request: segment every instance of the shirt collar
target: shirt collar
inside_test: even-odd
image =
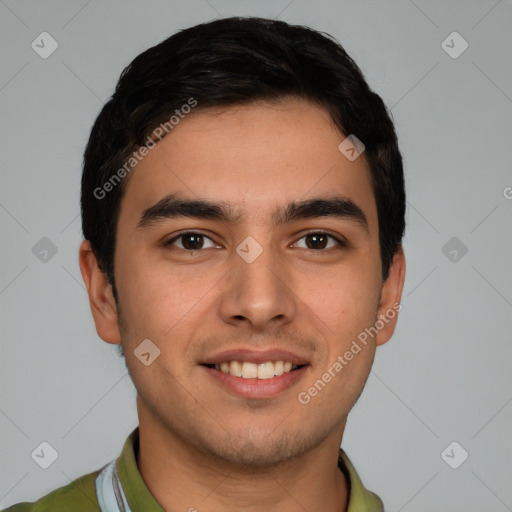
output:
[[[166,512],[158,503],[150,492],[142,478],[138,469],[136,459],[136,455],[139,449],[139,427],[136,427],[129,435],[126,440],[121,454],[117,461],[117,468],[120,480],[130,507],[133,512],[137,512],[141,511],[148,512]]]
[[[139,426],[129,434],[124,444],[122,452],[117,461],[117,468],[122,486],[132,511],[157,512],[165,512],[150,492],[142,478],[137,466],[136,457],[139,447]],[[340,447],[338,459],[338,464],[347,479],[349,490],[349,500],[347,512],[383,512],[383,504],[379,497],[366,489],[362,483],[352,463],[344,451]]]
[[[383,512],[384,510],[382,501],[377,495],[367,490],[364,486],[359,476],[350,460],[344,450],[340,448],[338,459],[338,465],[341,471],[345,474],[349,487],[349,496],[347,512]]]

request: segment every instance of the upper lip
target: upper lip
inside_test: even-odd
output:
[[[232,349],[220,352],[206,358],[201,364],[219,364],[225,362],[235,361],[248,362],[259,364],[271,361],[279,361],[290,362],[294,365],[305,365],[309,362],[304,358],[290,351],[279,349],[269,349],[262,351],[258,351],[250,349]]]

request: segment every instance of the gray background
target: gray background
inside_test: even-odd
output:
[[[371,86],[382,96],[394,116],[405,162],[408,196],[406,251],[408,266],[401,316],[394,339],[378,350],[376,361],[364,393],[351,414],[343,443],[367,486],[382,497],[389,511],[512,511],[512,378],[511,374],[512,242],[512,4],[511,0],[453,1],[402,0],[374,1],[244,1],[226,0],[150,1],[76,0],[64,2],[0,0],[0,81],[1,157],[0,214],[2,249],[0,254],[1,386],[0,409],[1,448],[0,507],[37,498],[87,472],[93,471],[118,455],[127,434],[137,425],[134,389],[115,348],[101,341],[96,335],[78,265],[77,250],[80,242],[79,193],[82,153],[94,119],[113,90],[122,69],[139,53],[180,29],[221,16],[257,15],[306,24],[334,35],[361,66]],[[58,451],[58,459],[45,471],[30,456],[43,440]],[[60,46],[45,60],[30,47],[43,30],[49,32]],[[461,446],[448,451],[450,463],[459,463],[463,448],[470,454],[466,462],[453,470],[440,455],[453,440]],[[459,51],[463,42],[456,37],[441,43],[456,30],[470,46],[456,59],[444,50]],[[58,252],[44,254],[44,236],[53,242]]]

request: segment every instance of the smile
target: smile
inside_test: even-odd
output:
[[[226,361],[219,364],[211,364],[205,365],[226,374],[243,379],[259,379],[261,380],[270,379],[298,369],[301,365],[295,365],[288,361],[268,361],[261,363],[255,363],[247,361],[234,361]]]

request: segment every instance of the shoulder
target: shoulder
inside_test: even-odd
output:
[[[98,470],[81,477],[62,487],[58,488],[34,502],[25,502],[16,504],[4,510],[3,512],[100,512],[95,489],[95,480]]]

